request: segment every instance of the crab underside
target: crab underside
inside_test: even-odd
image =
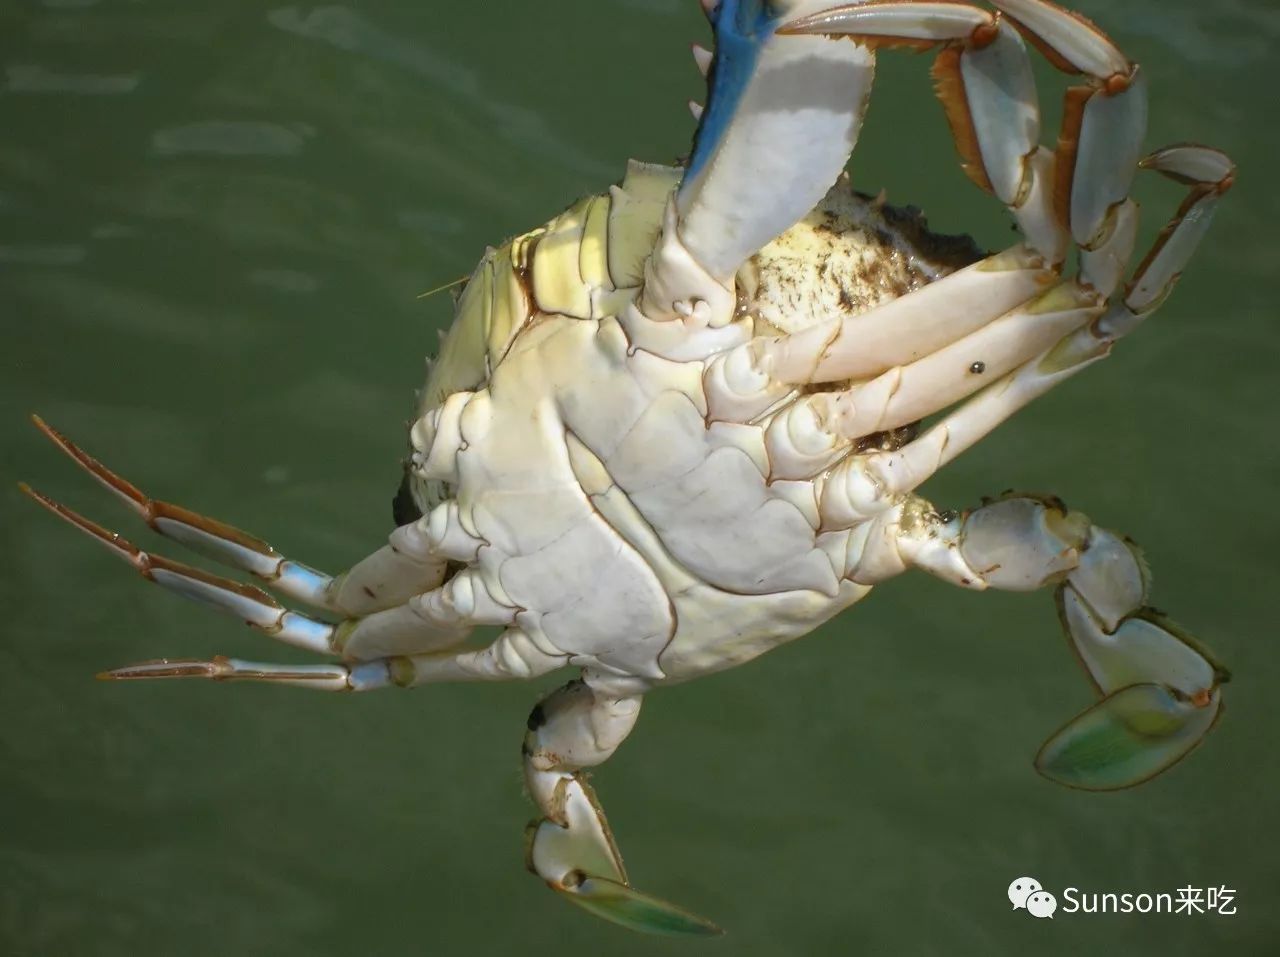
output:
[[[804,634],[911,566],[971,589],[1054,587],[1060,622],[1099,699],[1047,739],[1035,766],[1053,781],[1093,791],[1132,786],[1175,764],[1202,740],[1219,716],[1226,672],[1197,641],[1148,605],[1149,573],[1137,546],[1050,497],[1008,493],[965,512],[940,511],[916,493],[919,485],[1033,399],[1098,360],[1164,302],[1235,175],[1221,152],[1185,143],[1142,156],[1147,100],[1143,73],[1091,23],[1044,0],[994,0],[995,12],[957,2],[706,2],[717,50],[694,49],[710,90],[686,168],[631,164],[623,181],[486,255],[467,284],[410,431],[411,456],[389,543],[335,577],[296,563],[239,529],[146,495],[37,419],[53,441],[160,533],[260,581],[315,613],[295,612],[261,589],[151,554],[29,488],[31,495],[157,583],[233,614],[270,637],[340,661],[307,665],[165,658],[107,672],[115,680],[184,677],[263,681],[333,691],[531,677],[569,666],[580,675],[534,708],[523,750],[527,787],[541,814],[529,829],[527,865],[553,888],[590,911],[636,929],[681,935],[717,932],[709,921],[633,889],[585,771],[605,761],[632,730],[647,690],[736,665]],[[856,139],[879,48],[937,49],[932,72],[967,175],[1010,210],[1022,241],[988,256],[966,239],[932,235],[917,215],[854,192],[842,172]],[[1128,187],[1138,168],[1158,171],[1186,187],[1187,196],[1145,259],[1129,274],[1138,218]],[[1038,106],[1024,37],[1079,83],[1069,89],[1056,149],[1040,146]],[[477,624],[505,628],[488,646],[465,644]]]

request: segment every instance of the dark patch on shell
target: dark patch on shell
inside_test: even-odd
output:
[[[412,491],[412,479],[407,467],[402,476],[400,484],[392,501],[392,513],[395,526],[399,527],[416,521],[422,518],[423,514],[414,498]]]
[[[535,732],[545,725],[547,720],[543,705],[540,703],[534,706],[526,722],[528,732]]]
[[[883,220],[913,246],[924,258],[951,270],[960,269],[988,256],[989,252],[982,249],[972,237],[966,234],[940,234],[929,231],[927,219],[919,208],[911,206],[899,207],[885,204],[879,209]],[[873,199],[858,193],[869,201]]]
[[[859,453],[871,451],[896,451],[917,437],[921,429],[921,422],[917,421],[894,429],[874,433],[861,437],[857,442],[855,450]]]

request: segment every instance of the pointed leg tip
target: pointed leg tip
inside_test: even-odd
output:
[[[130,666],[124,666],[99,672],[95,676],[95,680],[107,682],[121,680],[126,680],[134,676],[129,674]]]
[[[146,517],[146,510],[151,501],[139,489],[109,469],[56,429],[49,425],[39,416],[33,413],[31,417],[32,421],[41,432],[79,466],[110,491]]]
[[[100,527],[76,513],[44,493],[34,488],[24,481],[19,481],[17,484],[20,491],[44,509],[86,532],[102,537],[109,535]]]
[[[64,447],[70,444],[64,435],[51,425],[37,413],[30,413],[30,421],[38,430],[56,444]]]
[[[216,678],[225,671],[222,661],[216,658],[212,660],[190,659],[160,659],[123,666],[98,673],[97,679],[105,681],[128,680],[141,680],[175,678]]]
[[[96,534],[101,531],[100,527],[81,516],[42,492],[34,488],[24,481],[18,481],[18,489],[43,508],[83,530]]]
[[[94,522],[41,492],[32,488],[26,482],[18,482],[19,488],[39,505],[104,545],[115,554],[136,565],[141,552],[132,542],[120,535]],[[143,566],[137,566],[142,573],[149,576]]]
[[[24,480],[18,480],[17,486],[21,492],[39,504],[51,509],[55,504],[53,500],[43,493],[36,489]]]

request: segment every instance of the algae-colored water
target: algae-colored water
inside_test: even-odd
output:
[[[1230,150],[1242,173],[1205,246],[1165,309],[1109,360],[1027,410],[928,487],[937,502],[960,506],[1008,487],[1050,491],[1143,543],[1155,571],[1155,601],[1209,643],[1235,671],[1227,714],[1206,745],[1170,774],[1134,791],[1099,796],[1058,789],[1029,765],[1042,738],[1090,701],[1090,690],[1059,633],[1050,595],[965,594],[916,574],[896,581],[811,637],[740,669],[651,696],[636,734],[596,777],[637,885],[709,914],[730,930],[725,940],[694,945],[629,936],[558,901],[521,868],[521,829],[532,812],[522,793],[517,747],[530,705],[551,684],[433,688],[360,697],[193,683],[117,686],[91,680],[101,668],[162,655],[279,657],[262,637],[148,585],[19,495],[20,477],[159,550],[174,555],[37,436],[24,417],[36,410],[153,493],[232,521],[320,568],[340,569],[385,535],[413,389],[449,311],[448,296],[414,296],[466,273],[485,248],[617,179],[628,156],[665,162],[686,151],[692,126],[683,102],[702,93],[685,45],[707,34],[695,0],[448,4],[380,0],[348,5],[0,0],[0,432],[3,438],[0,688],[0,952],[8,955],[653,954],[1264,954],[1280,949],[1276,758],[1277,405],[1275,72],[1280,16],[1271,2],[1081,1],[1150,72],[1153,144],[1194,138]],[[886,57],[853,174],[858,187],[925,208],[936,228],[1006,243],[1008,220],[958,172],[921,56]],[[1010,909],[1005,887],[1024,874],[1055,890],[1154,892],[1225,886],[1236,891],[1235,915],[1058,915],[1042,922]],[[1182,198],[1173,184],[1140,183],[1150,227]],[[1041,71],[1048,115],[1056,117],[1062,79]]]

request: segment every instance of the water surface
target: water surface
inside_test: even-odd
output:
[[[637,885],[705,912],[729,928],[724,954],[1271,953],[1278,944],[1276,634],[1277,326],[1274,76],[1280,13],[1263,1],[1080,3],[1150,70],[1153,144],[1196,138],[1230,150],[1243,172],[1206,245],[1165,310],[1110,360],[1033,406],[928,487],[937,502],[960,506],[1009,487],[1050,491],[1144,544],[1155,571],[1155,601],[1208,641],[1235,671],[1227,715],[1206,746],[1170,774],[1129,793],[1090,795],[1054,788],[1029,767],[1041,739],[1090,701],[1090,691],[1058,632],[1050,595],[970,595],[912,574],[814,635],[744,668],[651,696],[635,735],[596,777]],[[694,0],[455,4],[265,5],[244,1],[0,0],[0,413],[5,471],[172,555],[35,434],[24,418],[35,409],[153,493],[235,522],[318,567],[341,569],[385,536],[412,395],[450,304],[416,294],[467,273],[483,250],[618,178],[628,156],[665,162],[685,152],[692,129],[683,101],[702,94],[685,46],[707,34]],[[522,795],[517,748],[530,705],[555,682],[339,697],[251,686],[96,684],[100,668],[162,655],[288,656],[237,625],[153,588],[23,499],[10,481],[0,500],[3,532],[0,763],[0,952],[15,955],[674,952],[676,944],[628,936],[557,901],[521,869],[521,831],[532,810]],[[886,57],[853,174],[858,187],[923,207],[941,231],[971,231],[993,248],[1009,239],[1007,219],[958,172],[922,57]],[[1222,884],[1237,890],[1237,916],[1030,917],[1010,911],[1004,888],[1025,873],[1053,888],[1154,892]],[[1141,183],[1150,226],[1181,200],[1171,184]],[[1047,115],[1056,116],[1061,80],[1043,72]]]

